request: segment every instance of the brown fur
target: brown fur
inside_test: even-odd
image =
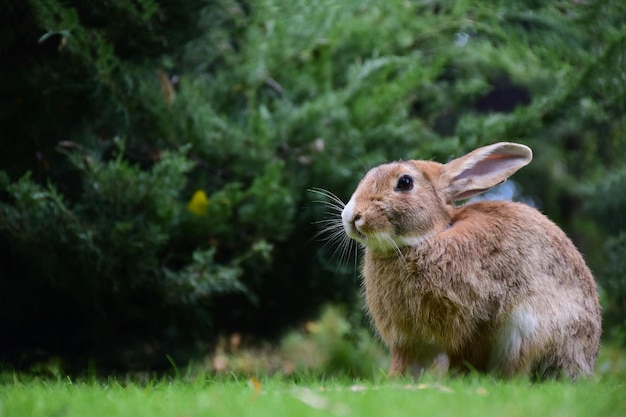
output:
[[[455,207],[452,202],[459,196],[474,195],[498,183],[530,161],[530,150],[520,145],[502,143],[483,148],[445,165],[422,161],[395,162],[372,169],[361,182],[344,211],[344,225],[349,235],[365,245],[364,283],[367,305],[379,334],[392,352],[391,374],[420,373],[434,361],[440,362],[444,352],[451,368],[457,370],[473,369],[509,377],[521,374],[544,377],[563,373],[572,378],[593,373],[601,331],[600,309],[593,276],[570,239],[549,219],[530,206],[508,202],[478,202]],[[398,191],[395,186],[402,175],[410,175],[415,183],[410,191]],[[378,234],[387,238],[373,238]]]

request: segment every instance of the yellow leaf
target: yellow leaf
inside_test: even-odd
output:
[[[202,190],[197,190],[193,195],[187,205],[187,209],[191,212],[197,216],[201,217],[207,215],[209,201],[206,193]]]
[[[255,377],[253,376],[248,379],[249,384],[256,394],[257,394],[261,393],[262,389],[262,383]]]

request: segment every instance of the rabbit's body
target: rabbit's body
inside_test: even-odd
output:
[[[502,202],[478,202],[460,208],[450,227],[416,245],[402,248],[400,257],[395,253],[382,254],[366,249],[364,272],[364,282],[367,304],[381,336],[388,346],[407,355],[406,362],[430,360],[429,356],[420,359],[419,343],[426,343],[448,355],[451,367],[484,371],[495,370],[508,377],[518,373],[532,373],[561,368],[571,375],[592,373],[600,335],[599,307],[595,293],[594,281],[589,270],[569,239],[549,220],[535,210],[522,204]],[[512,243],[502,229],[513,226],[520,230]],[[567,356],[560,359],[550,352],[560,352]],[[450,258],[467,260],[465,262],[449,262]],[[560,302],[566,292],[567,302]],[[571,250],[559,253],[564,246]],[[532,219],[531,227],[525,226]]]
[[[391,374],[419,373],[441,354],[446,354],[451,368],[491,371],[507,378],[522,373],[541,377],[563,373],[573,378],[593,373],[601,330],[600,310],[593,276],[571,241],[555,224],[536,210],[523,204],[507,202],[476,202],[456,208],[452,203],[454,197],[474,194],[469,189],[484,191],[484,180],[469,181],[471,185],[458,187],[458,180],[468,178],[468,166],[480,175],[498,165],[510,172],[510,163],[493,151],[482,157],[488,165],[473,162],[463,168],[422,161],[398,162],[377,167],[364,178],[343,213],[344,225],[349,235],[365,245],[364,286],[368,308],[380,335],[392,352]],[[403,180],[411,178],[411,189],[404,189]]]

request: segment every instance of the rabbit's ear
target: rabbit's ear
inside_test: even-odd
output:
[[[451,161],[443,166],[440,179],[439,186],[448,202],[465,199],[483,192],[504,181],[519,169],[528,164],[532,158],[532,150],[525,145],[503,142],[479,148],[462,157]]]

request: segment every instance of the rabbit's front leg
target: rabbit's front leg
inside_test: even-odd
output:
[[[408,347],[395,345],[391,347],[391,364],[388,377],[401,376],[411,376],[416,380],[420,378],[426,370],[431,370],[435,374],[439,376],[445,375],[449,367],[449,360],[448,356],[435,346],[427,345],[416,347]]]

